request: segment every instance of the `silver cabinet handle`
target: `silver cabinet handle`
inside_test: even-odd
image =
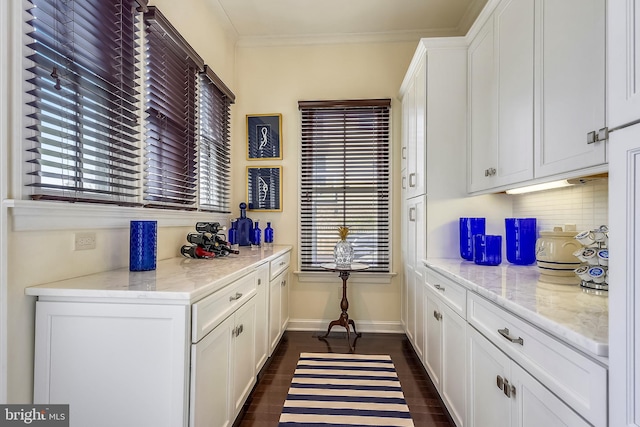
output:
[[[401,156],[403,160],[406,160],[407,158],[406,156],[407,148],[408,147],[404,146],[402,148],[402,156]]]
[[[440,321],[442,318],[442,314],[438,312],[435,310],[434,309],[433,315],[436,320]]]
[[[243,331],[243,324],[240,325],[236,327],[232,330],[232,336],[236,337],[240,335]]]
[[[286,264],[285,263],[284,261],[283,261],[282,260],[279,264],[280,267]]]
[[[443,292],[445,291],[445,287],[442,286],[438,284],[437,284],[433,286],[436,288],[435,289],[439,290],[439,291]]]
[[[484,171],[485,175],[485,177],[495,176],[497,172],[495,168],[489,168]]]
[[[415,187],[416,185],[415,183],[416,173],[410,173],[409,176],[409,187]]]
[[[414,222],[416,221],[416,217],[415,212],[416,214],[416,209],[415,207],[411,207],[409,210],[409,221]]]
[[[241,298],[243,294],[238,292],[233,296],[230,296],[229,299],[230,302],[233,301],[237,300]]]
[[[497,375],[496,379],[496,383],[497,387],[501,390],[503,390],[504,385],[504,381],[506,381],[499,375]]]
[[[507,328],[503,328],[505,329],[498,329],[498,332],[504,337],[511,342],[514,343],[518,344],[523,345],[523,338],[520,337],[516,338],[511,337],[509,333],[509,329]]]
[[[402,178],[402,188],[403,190],[407,188],[406,185],[406,178],[404,175]]]
[[[515,397],[516,391],[515,386],[509,383],[507,379],[505,377],[504,381],[503,390],[504,393],[508,398]]]
[[[261,280],[262,279],[258,278],[257,283],[258,286],[261,285]]]
[[[283,287],[286,286],[286,282],[288,281],[284,280],[281,282],[281,286]]]

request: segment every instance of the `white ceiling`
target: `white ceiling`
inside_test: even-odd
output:
[[[339,41],[398,41],[413,40],[423,37],[448,36],[464,35],[488,0],[209,0],[240,44],[262,44],[267,43],[294,44]]]

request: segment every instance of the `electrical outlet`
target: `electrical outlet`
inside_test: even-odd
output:
[[[78,251],[79,250],[87,250],[96,248],[96,234],[93,232],[85,232],[81,233],[75,233],[75,241],[74,250]]]

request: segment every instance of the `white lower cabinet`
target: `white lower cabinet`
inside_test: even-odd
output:
[[[289,262],[290,264],[289,252],[281,257],[271,262],[270,267],[269,302],[269,353],[272,354],[281,338],[288,324],[289,318]]]
[[[93,292],[91,286],[83,295],[69,296],[77,288],[60,288],[59,295],[41,294],[36,305],[35,356],[34,365],[34,404],[70,404],[70,427],[227,427],[232,425],[255,384],[257,373],[265,363],[268,351],[276,346],[288,322],[288,283],[290,250],[271,260],[245,265],[247,274],[228,281],[218,289],[190,304],[184,292],[145,293],[144,298],[136,294]],[[118,274],[105,273],[85,280],[89,282],[111,283],[118,278]],[[192,277],[211,277],[199,271]],[[270,324],[278,332],[270,337]],[[158,276],[170,274],[159,271]]]
[[[142,426],[173,427],[186,425],[188,401],[188,306],[137,304],[62,302],[38,301],[36,305],[36,325],[34,375],[34,404],[70,404],[70,426],[75,427],[138,427]]]
[[[424,364],[427,371],[457,427],[466,427],[466,389],[467,385],[466,364],[466,333],[465,306],[466,290],[460,285],[453,283],[427,268],[425,269],[424,300],[425,343],[424,356]]]
[[[256,339],[255,344],[255,365],[256,373],[260,372],[270,354],[269,337],[269,332],[268,328],[269,322],[269,263],[265,263],[258,267],[255,274],[256,288],[256,328],[255,335]]]
[[[471,326],[468,325],[469,386],[469,397],[468,426],[473,427],[587,427],[591,425],[578,415],[568,406]]]
[[[607,426],[607,366],[535,327],[502,307],[486,299],[454,279],[425,264],[424,298],[419,310],[424,310],[425,340],[423,364],[457,427],[558,427]]]

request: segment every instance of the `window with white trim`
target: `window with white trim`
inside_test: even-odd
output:
[[[333,262],[333,248],[339,239],[338,226],[349,226],[349,240],[354,248],[354,261],[370,265],[369,272],[390,273],[390,146],[389,127],[390,99],[369,100],[321,101],[300,101],[301,123],[300,253],[301,271],[322,271],[320,264]]]
[[[230,106],[236,98],[156,8],[146,6],[148,0],[28,0],[27,85],[27,168],[26,185],[31,199],[102,203],[229,213],[230,148],[229,131]]]

